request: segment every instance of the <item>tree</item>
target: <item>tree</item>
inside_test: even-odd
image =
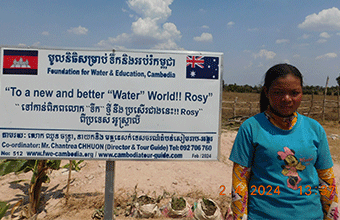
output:
[[[49,169],[56,170],[60,168],[61,160],[20,160],[22,159],[12,160],[8,159],[1,162],[0,165],[0,176],[2,176],[13,172],[17,173],[22,172],[27,172],[32,171],[32,177],[30,182],[29,191],[29,198],[28,211],[29,209],[28,217],[32,217],[37,213],[40,200],[40,195],[42,183],[49,183],[49,177],[47,176],[47,172]]]

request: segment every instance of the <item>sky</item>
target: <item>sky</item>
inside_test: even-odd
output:
[[[79,48],[119,50],[129,49],[162,50],[177,50],[223,52],[223,78],[225,84],[252,85],[262,85],[265,72],[272,66],[279,63],[288,63],[297,67],[304,76],[304,85],[325,86],[327,76],[329,76],[329,86],[337,86],[336,78],[340,72],[340,0],[178,0],[60,0],[56,1],[46,0],[23,1],[19,0],[0,0],[0,45],[58,48]]]

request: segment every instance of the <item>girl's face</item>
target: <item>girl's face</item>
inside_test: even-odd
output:
[[[289,116],[293,114],[301,104],[302,96],[302,91],[301,80],[297,77],[291,74],[285,75],[287,76],[277,78],[272,84],[269,88],[264,90],[266,95],[269,100],[270,105],[276,112],[282,116]]]

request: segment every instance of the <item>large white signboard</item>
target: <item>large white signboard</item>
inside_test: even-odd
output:
[[[222,68],[222,53],[162,51],[108,51],[17,48],[1,47],[0,96],[0,158],[56,159],[147,160],[216,160],[218,156],[220,125],[220,115]]]

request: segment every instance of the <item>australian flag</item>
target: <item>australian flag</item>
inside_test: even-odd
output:
[[[219,59],[218,57],[214,57],[194,56],[187,56],[186,61],[186,78],[189,79],[218,79],[219,71]]]

